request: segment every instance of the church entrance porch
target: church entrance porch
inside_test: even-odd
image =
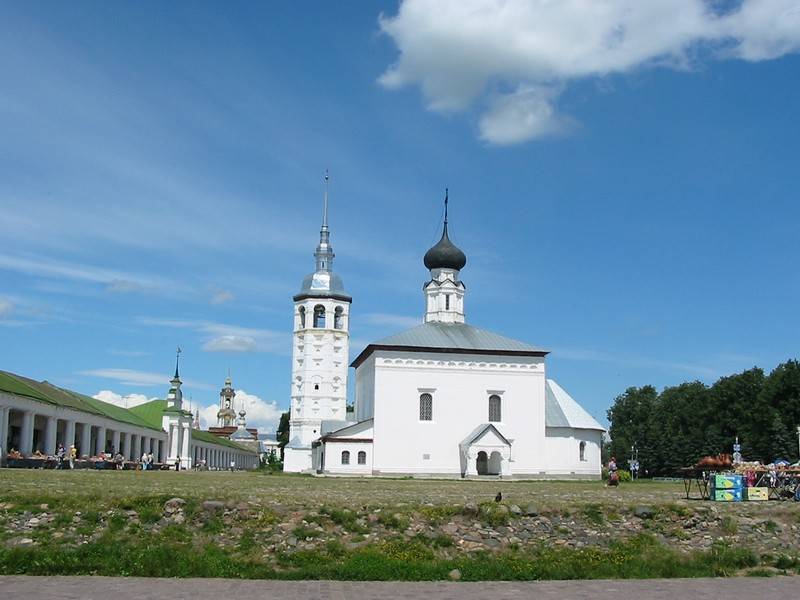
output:
[[[493,424],[484,424],[475,429],[460,445],[462,477],[475,476],[511,476],[511,443]]]
[[[478,452],[475,462],[475,468],[477,472],[477,475],[502,475],[502,464],[503,460],[502,455],[499,451],[494,451],[489,454],[485,451],[482,450]]]

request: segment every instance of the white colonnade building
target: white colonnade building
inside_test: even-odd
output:
[[[60,443],[68,450],[74,444],[79,458],[98,457],[101,453],[112,455],[118,452],[128,461],[136,461],[145,452],[153,454],[155,462],[174,466],[179,460],[182,469],[189,469],[204,460],[209,468],[227,469],[233,461],[238,468],[256,468],[259,463],[258,453],[233,442],[193,428],[191,413],[183,409],[181,382],[177,367],[167,399],[152,401],[127,409],[45,382],[41,382],[0,370],[0,458],[4,458],[10,450],[17,450],[24,458],[37,454],[54,456]]]

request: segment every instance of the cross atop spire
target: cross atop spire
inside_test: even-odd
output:
[[[182,351],[180,347],[177,347],[176,354],[176,368],[174,377],[176,380],[179,379],[179,358],[180,354]]]
[[[327,230],[328,226],[328,194],[329,174],[326,168],[324,178],[325,185],[324,198],[324,207],[322,228]]]
[[[444,203],[445,210],[444,217],[444,222],[445,228],[446,228],[448,221],[448,200],[449,192],[447,187],[445,191],[446,191]]]

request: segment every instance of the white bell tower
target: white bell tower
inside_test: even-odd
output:
[[[334,255],[330,242],[328,223],[328,176],[326,172],[323,219],[319,244],[315,250],[316,269],[304,279],[300,292],[294,296],[294,322],[289,442],[284,451],[284,471],[291,472],[309,471],[315,468],[312,462],[312,443],[321,437],[322,421],[346,421],[347,381],[349,361],[349,312],[352,299],[345,291],[341,278],[332,271]]]

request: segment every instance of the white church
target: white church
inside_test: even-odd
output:
[[[290,434],[284,457],[284,471],[357,476],[402,476],[470,478],[489,476],[508,478],[600,478],[601,470],[600,450],[604,428],[546,373],[546,350],[465,323],[465,285],[459,277],[468,259],[448,238],[447,199],[441,240],[423,256],[431,277],[423,286],[425,309],[423,324],[366,346],[350,365],[355,369],[354,412],[347,413],[350,298],[340,277],[333,272],[333,252],[327,220],[327,190],[320,241],[315,253],[316,269],[304,279],[300,292],[295,296]]]

